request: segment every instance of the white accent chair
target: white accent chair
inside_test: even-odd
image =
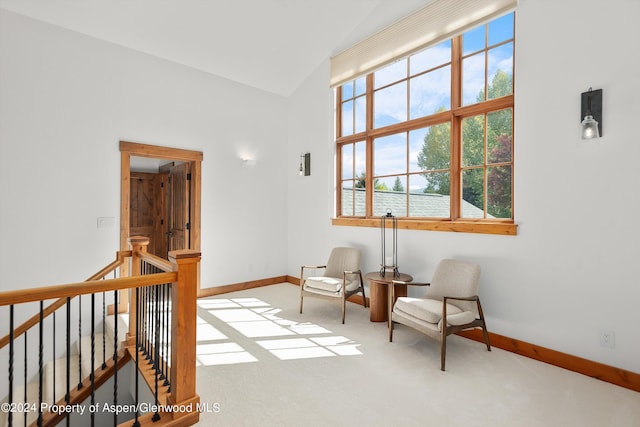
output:
[[[394,322],[403,324],[419,331],[424,334],[441,342],[441,370],[445,371],[446,336],[466,329],[481,328],[483,332],[483,337],[488,351],[491,351],[490,343],[485,321],[479,298],[477,294],[481,267],[476,264],[459,260],[445,259],[438,264],[431,283],[422,283],[394,281],[393,284],[405,284],[409,286],[430,286],[427,292],[422,298],[408,297],[399,297],[390,311],[389,339],[392,343],[393,336]],[[394,286],[391,286],[392,294],[391,302],[395,300],[393,293]]]
[[[303,298],[307,296],[340,302],[342,306],[342,323],[345,323],[346,300],[351,296],[362,292],[363,306],[367,307],[363,281],[360,266],[360,252],[357,248],[341,247],[336,247],[332,251],[326,265],[302,265],[300,276],[300,314],[303,309]],[[304,277],[307,269],[322,269],[324,274],[320,276]]]

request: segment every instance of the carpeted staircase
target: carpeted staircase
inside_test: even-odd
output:
[[[63,398],[67,389],[67,382],[66,378],[67,364],[66,357],[62,357],[46,363],[43,369],[43,382],[42,399],[43,403],[53,404]],[[82,380],[91,374],[91,335],[81,337],[80,344],[76,341],[72,347],[72,354],[70,358],[70,390],[76,389],[80,380],[79,375],[79,352],[82,356],[81,365]],[[26,425],[30,425],[37,420],[39,405],[39,380],[36,372],[26,387],[28,409],[26,420]],[[105,360],[112,358],[114,350],[115,324],[115,316],[107,316],[105,325],[106,337],[104,341]],[[95,359],[94,363],[95,369],[100,368],[103,358],[103,334],[96,332],[94,336]],[[118,316],[118,341],[122,342],[128,329],[128,316]],[[24,401],[25,388],[23,384],[14,388],[13,393],[13,402],[17,402],[20,410]],[[24,412],[13,412],[13,427],[25,427],[25,422]],[[0,410],[0,427],[9,427],[8,420],[8,412]],[[5,396],[2,402],[7,402],[9,396]],[[20,379],[14,379],[14,384],[20,381]]]

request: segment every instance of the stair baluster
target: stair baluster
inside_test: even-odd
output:
[[[136,287],[135,291],[137,308],[136,312],[136,316],[135,320],[136,324],[136,334],[135,341],[136,339],[135,350],[136,348],[135,357],[135,364],[136,370],[135,379],[134,402],[137,407],[139,403],[139,360],[140,348],[139,350],[140,342],[140,299],[140,289]],[[139,427],[140,425],[138,418],[139,416],[138,411],[135,411],[134,424],[133,422],[132,427]]]
[[[9,312],[9,378],[9,386],[8,403],[13,403],[13,380],[14,346],[14,305],[10,305]],[[8,425],[11,426],[13,425],[13,412],[9,410],[8,417]]]
[[[38,377],[38,416],[37,423],[39,427],[42,427],[42,411],[41,411],[43,399],[43,370],[43,341],[44,333],[43,329],[44,327],[43,302],[41,299],[40,303],[39,320],[39,341],[38,364],[39,368]]]
[[[169,371],[168,357],[169,355],[169,335],[170,331],[169,320],[169,306],[171,291],[171,284],[166,284],[162,286],[166,290],[165,307],[165,334],[164,357],[164,365],[165,379],[163,385],[168,386],[170,385],[169,378],[170,378]]]
[[[53,331],[52,329],[53,349],[53,353],[54,363],[52,364],[53,372],[52,390],[53,402],[48,403],[55,403],[56,399],[56,362],[55,364],[56,352],[56,310],[52,314],[52,323]]]
[[[71,387],[70,380],[71,362],[70,358],[71,354],[70,329],[71,323],[70,324],[71,316],[71,306],[70,302],[71,298],[67,296],[66,313],[66,376],[66,389],[65,400],[68,405],[70,401],[70,393]]]
[[[78,381],[77,389],[81,390],[83,385],[82,382],[83,375],[82,372],[82,346],[78,345]],[[79,295],[78,298],[78,343],[80,343],[82,338],[82,295]]]
[[[114,323],[114,351],[113,358],[114,366],[118,365],[117,364],[118,340],[118,323],[117,319]],[[118,397],[117,399],[118,391],[118,371],[119,370],[115,369],[113,379],[114,377],[113,399],[114,397],[114,407],[117,407]],[[117,317],[118,297],[118,292],[116,289],[114,292],[114,301],[115,313],[116,317]],[[118,424],[117,419],[117,411],[114,411],[114,427],[117,427]]]
[[[160,371],[159,367],[160,365],[160,361],[159,357],[160,353],[160,330],[159,325],[160,321],[159,298],[159,289],[160,285],[154,286],[155,290],[155,310],[156,324],[154,332],[155,332],[154,341],[155,359],[154,363],[155,371],[155,386],[154,384],[155,403],[156,409],[159,405],[158,392],[158,379]],[[159,411],[158,413],[157,409],[152,419],[154,422],[160,419]]]
[[[105,370],[107,366],[106,363],[106,292],[102,292],[102,366],[101,364],[102,370]]]
[[[90,370],[91,394],[91,406],[95,405],[95,293],[92,293],[91,296],[91,366]],[[91,426],[95,426],[95,411],[90,411]]]
[[[28,334],[25,330],[24,337],[24,393],[24,400],[25,406],[28,402],[27,389],[28,379],[27,372],[28,368],[27,364],[28,346],[28,340],[27,338]],[[28,411],[24,411],[24,425],[27,426],[27,417]]]

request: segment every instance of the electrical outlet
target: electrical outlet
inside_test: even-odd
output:
[[[615,333],[612,331],[601,331],[600,334],[600,345],[603,347],[610,348],[614,348],[615,346]]]

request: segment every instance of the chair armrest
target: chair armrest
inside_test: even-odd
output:
[[[389,304],[389,312],[390,310],[389,317],[391,314],[392,308],[395,303],[395,285],[399,285],[422,286],[430,286],[430,283],[418,282],[410,282],[398,280],[393,279],[389,288],[390,297]]]
[[[300,286],[302,287],[303,284],[305,279],[305,272],[304,274],[305,269],[326,269],[326,265],[303,265],[301,266],[300,275]]]
[[[455,297],[447,296],[443,297],[443,301],[446,301],[447,299],[451,299],[463,301],[478,301],[478,296],[476,295],[477,296],[465,297]]]
[[[350,271],[346,270],[342,272],[345,274],[361,274],[361,270],[356,270]]]
[[[409,282],[398,280],[392,280],[392,284],[395,285],[401,285],[420,286],[430,286],[430,283],[414,282]]]

